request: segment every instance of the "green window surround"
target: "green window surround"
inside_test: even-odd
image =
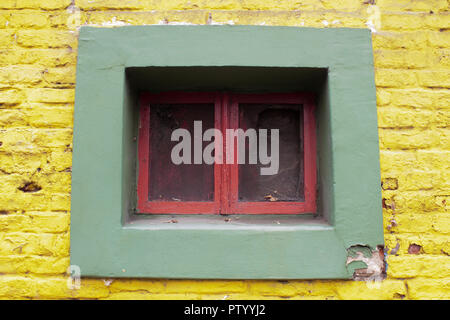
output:
[[[103,277],[192,278],[205,279],[314,279],[351,278],[355,267],[346,263],[350,248],[359,245],[374,249],[383,242],[376,103],[371,35],[369,30],[338,28],[321,29],[289,27],[243,26],[127,26],[118,28],[82,27],[80,31],[76,86],[72,183],[71,232],[71,264],[80,266],[82,276]],[[135,215],[136,204],[138,105],[139,92],[167,90],[203,91],[214,90],[246,92],[314,91],[318,96],[316,116],[317,127],[318,215],[284,216],[241,216],[226,222],[223,216],[176,216],[178,223],[168,223],[169,215]]]

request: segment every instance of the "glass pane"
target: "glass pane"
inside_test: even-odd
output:
[[[150,152],[149,175],[149,201],[214,201],[214,165],[203,164],[194,164],[194,121],[202,121],[202,132],[210,128],[214,128],[214,104],[151,104],[150,109]],[[190,164],[174,164],[171,158],[172,148],[183,140],[171,141],[172,132],[180,128],[186,129],[190,133],[189,142],[191,151]],[[202,142],[202,151],[211,141]],[[184,155],[184,150],[189,151],[185,149],[179,154]]]
[[[246,159],[245,164],[239,164],[239,201],[296,201],[300,202],[304,201],[303,144],[303,109],[301,105],[283,104],[239,104],[239,127],[245,130],[252,128],[256,129],[258,141],[258,152],[260,152],[260,138],[259,129],[267,129],[267,153],[271,158],[277,155],[271,153],[272,148],[271,129],[279,129],[279,166],[277,174],[261,175],[260,169],[272,165],[262,164],[259,154],[257,164],[249,164],[248,152],[249,148],[249,139],[245,139]]]

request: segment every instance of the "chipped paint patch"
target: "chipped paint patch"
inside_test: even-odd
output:
[[[348,268],[351,264],[353,269],[354,267],[353,279],[359,281],[377,281],[382,280],[386,278],[386,271],[383,247],[379,245],[376,250],[372,250],[369,246],[359,245],[355,245],[347,249],[348,255],[346,265]]]
[[[122,21],[117,21],[117,18],[115,17],[114,16],[111,20],[111,21],[104,22],[100,25],[103,26],[107,26],[105,27],[112,26],[121,26],[130,25],[132,24]]]
[[[375,5],[371,5],[367,7],[368,21],[365,23],[371,31],[372,33],[376,33],[377,31],[381,29],[381,16],[380,9]]]

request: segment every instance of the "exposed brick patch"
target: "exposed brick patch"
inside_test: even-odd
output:
[[[412,245],[411,243],[408,249],[408,253],[411,254],[419,254],[423,253],[423,251],[422,246],[412,243]]]
[[[36,183],[31,181],[32,182],[27,182],[22,186],[18,188],[20,190],[27,193],[30,192],[36,192],[42,190],[42,187],[40,186]]]

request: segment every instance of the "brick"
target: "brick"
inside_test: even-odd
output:
[[[237,293],[223,294],[225,293],[217,294],[202,294],[199,298],[199,299],[204,300],[229,300],[227,301],[234,300],[247,300],[251,299],[262,300],[269,300],[274,299],[268,296],[260,296],[252,294],[250,294],[246,292],[247,293]],[[294,297],[292,297],[288,299],[294,299]]]
[[[225,1],[216,0],[206,3],[206,6],[202,6],[206,9],[210,6],[210,3],[214,3],[211,9],[221,9],[221,7],[225,10],[237,10],[242,9],[252,11],[266,10],[270,11],[283,10],[313,10],[324,9],[324,3],[314,0],[305,0],[300,2],[294,1],[283,1],[269,0],[265,1],[261,0]],[[225,5],[220,3],[224,1]],[[202,3],[198,0],[198,4]]]
[[[380,144],[382,148],[394,150],[411,149],[420,149],[433,147],[438,145],[440,141],[439,134],[437,131],[427,130],[401,130],[387,129],[380,129],[379,132]]]
[[[433,299],[446,300],[450,299],[450,279],[436,279],[418,278],[407,280],[409,295],[410,299],[421,299],[428,300]]]
[[[0,56],[0,65],[4,65],[7,66],[17,64],[33,64],[37,66],[44,66],[46,67],[41,69],[63,66],[75,66],[76,62],[76,55],[74,51],[68,48],[47,49],[43,48],[18,48],[14,50],[4,50]]]
[[[11,9],[16,8],[16,0],[3,0],[0,4],[0,8],[5,9]]]
[[[56,173],[49,173],[34,175],[33,180],[40,186],[41,186],[43,191],[47,193],[47,192],[52,193],[70,193],[71,189],[71,172],[58,172]]]
[[[70,194],[57,194],[47,195],[41,192],[33,193],[29,193],[15,192],[13,193],[7,193],[1,194],[0,201],[0,206],[1,210],[6,211],[12,211],[23,210],[23,208],[27,208],[27,210],[34,211],[66,211],[70,210]]]
[[[450,168],[450,151],[438,150],[434,151],[424,150],[418,150],[416,154],[416,160],[414,164],[414,168],[421,170],[440,170],[444,172]]]
[[[408,11],[420,11],[424,12],[435,11],[433,12],[444,11],[448,5],[446,0],[418,0],[414,1],[406,0],[377,0],[376,4],[381,10],[392,11],[397,11],[401,12]]]
[[[445,98],[445,94],[442,94],[442,99],[438,93],[431,90],[423,89],[393,89],[389,91],[391,104],[397,106],[406,106],[422,108],[432,108],[437,106],[441,103],[444,103]],[[440,102],[436,100],[441,99],[443,100]]]
[[[415,30],[423,28],[424,24],[425,24],[424,19],[424,15],[412,14],[383,14],[381,17],[381,22],[382,30],[402,30],[400,31],[409,30]]]
[[[35,28],[37,29],[47,27],[49,22],[49,14],[36,12],[36,10],[21,10],[19,11],[11,11],[10,14],[8,27],[20,29],[21,28]]]
[[[46,153],[42,151],[38,149],[36,153],[28,152],[0,152],[0,168],[4,171],[10,173],[18,173],[22,174],[27,173],[35,173],[38,168],[42,168],[46,163],[48,158]]]
[[[17,255],[30,255],[53,256],[67,256],[69,252],[69,238],[68,234],[50,234],[42,233],[38,234],[34,233],[2,233],[0,236],[0,256]]]
[[[450,132],[449,128],[440,128],[435,131],[437,132],[439,139],[439,145],[442,149],[446,150],[450,150]]]
[[[65,103],[74,103],[74,89],[64,89],[42,88],[33,89],[27,90],[28,102],[54,103],[58,104]]]
[[[357,0],[323,0],[325,1],[321,1],[325,9],[331,9],[344,10],[355,11],[365,7],[362,5],[361,1]]]
[[[31,212],[24,214],[17,214],[13,213],[0,215],[0,232],[24,232],[47,233],[59,233],[67,231],[70,223],[70,217],[68,214],[61,212]]]
[[[73,48],[77,46],[77,37],[73,32],[48,29],[43,29],[41,30],[19,30],[17,33],[17,44],[24,47],[31,47],[54,48],[69,47]]]
[[[246,2],[256,4],[257,7],[261,7],[261,11],[268,7],[265,1],[257,0],[245,0],[241,1],[229,0],[212,0],[207,2],[199,1],[194,1],[186,2],[182,0],[172,0],[164,2],[163,8],[168,9],[175,10],[182,9],[182,8],[186,9],[190,7],[193,9],[200,8],[204,9],[221,10],[235,10],[244,9]],[[272,5],[271,9],[275,10],[283,8],[288,11],[290,7],[290,2],[286,1],[283,3],[276,2],[272,0],[268,0]]]
[[[67,298],[78,299],[96,299],[108,297],[109,293],[108,288],[101,279],[89,279],[81,278],[80,287],[78,288],[68,286],[69,279],[66,275],[65,277],[48,277],[36,279],[36,290],[37,288],[36,298],[41,299],[48,299],[46,298],[55,299]]]
[[[58,257],[36,256],[28,256],[17,255],[13,256],[8,256],[6,257],[0,256],[0,273],[27,273],[29,272],[39,274],[59,274],[64,273],[67,269],[69,265],[69,257]]]
[[[12,128],[5,130],[0,130],[0,141],[2,141],[2,145],[0,150],[2,150],[6,152],[11,151],[17,152],[32,153],[42,148],[65,147],[70,147],[72,140],[72,129],[32,129],[34,130],[19,128]]]
[[[400,87],[411,86],[416,85],[417,82],[416,77],[414,72],[409,71],[405,70],[385,69],[377,68],[375,71],[375,82],[378,87]]]
[[[448,49],[437,49],[431,51],[432,53],[432,64],[434,68],[450,67],[450,50]]]
[[[129,292],[125,291],[123,292],[112,293],[105,299],[112,300],[170,300],[198,300],[202,299],[202,295],[190,293],[167,294],[163,293],[159,294],[160,293],[151,293],[144,291],[133,291]]]
[[[111,293],[126,291],[134,292],[135,291],[151,293],[160,293],[165,291],[166,283],[162,281],[149,280],[145,279],[110,279],[111,282],[109,286],[109,289]],[[108,281],[108,279],[104,279],[104,281]],[[175,282],[177,280],[170,280]]]
[[[47,83],[49,84],[62,85],[66,88],[69,85],[74,85],[75,83],[75,66],[70,66],[72,67],[56,68],[46,69],[43,73],[43,80]]]
[[[16,190],[23,185],[25,181],[23,180],[27,179],[26,176],[21,175],[17,174],[2,174],[4,173],[0,174],[0,180],[1,184],[0,189],[0,193],[9,193],[16,192]]]
[[[72,129],[41,129],[35,131],[33,135],[33,143],[40,146],[45,147],[59,147],[70,146],[72,142]]]
[[[27,122],[25,118],[25,114],[21,111],[16,110],[12,109],[0,109],[0,127],[6,128],[7,127],[19,127],[24,126],[28,123]]]
[[[0,29],[5,28],[8,26],[9,22],[8,20],[10,16],[7,12],[6,14],[7,11],[0,11]]]
[[[398,189],[398,180],[395,178],[382,178],[382,183],[381,181],[382,189],[385,190],[394,190]]]
[[[413,191],[416,190],[427,190],[432,189],[439,184],[440,180],[440,172],[433,172],[415,171],[413,172],[409,172],[399,176],[399,188],[403,190]]]
[[[71,3],[71,0],[42,0],[38,1],[32,0],[17,0],[16,8],[40,8],[46,10],[51,10],[64,9],[68,7]]]
[[[340,299],[351,300],[380,300],[395,299],[406,295],[406,288],[404,282],[399,280],[386,280],[382,281],[342,281],[339,286],[336,287],[337,294]]]
[[[7,130],[0,130],[0,140],[2,143],[1,150],[8,152],[9,151],[16,151],[29,152],[37,148],[31,144],[31,131],[24,129],[9,129]]]
[[[412,278],[420,276],[424,277],[445,278],[450,276],[450,260],[447,256],[443,255],[403,255],[401,256],[388,256],[387,262],[388,266],[387,272],[389,277],[396,278]]]
[[[31,127],[48,128],[71,128],[73,125],[73,109],[69,107],[52,106],[48,107],[44,105],[34,104],[28,108],[21,110],[27,122]],[[0,124],[1,122],[1,110],[0,112]]]
[[[390,93],[386,90],[382,88],[377,88],[376,91],[377,105],[380,106],[388,105],[391,101],[390,97]]]
[[[432,212],[441,211],[440,204],[436,201],[435,196],[432,191],[404,191],[395,195],[393,200],[395,209],[394,212],[399,213],[412,213],[416,214]]]
[[[431,91],[429,91],[427,95],[429,95],[433,100],[433,107],[437,108],[450,109],[450,104],[447,102],[450,101],[450,91],[445,89],[440,90],[434,89]]]
[[[448,195],[436,195],[434,198],[435,203],[438,208],[443,210],[446,211],[450,211],[450,196]]]
[[[172,281],[167,281],[166,286],[166,293],[216,293],[221,292],[225,293],[232,292],[241,292],[245,291],[246,287],[244,282],[235,280],[231,281],[213,280],[176,280]]]
[[[254,282],[250,282],[250,292],[258,295],[267,296],[271,296],[290,297],[295,295],[299,292],[295,285],[291,284],[290,282],[284,283],[279,282],[275,281],[256,281]]]
[[[254,10],[287,10],[291,9],[289,1],[279,2],[277,3],[273,1],[249,0],[243,0],[241,6],[242,4],[242,8],[237,2],[238,1],[225,1],[228,2],[228,8],[222,8],[225,9],[231,10],[235,9]],[[215,2],[219,2],[217,1],[212,1]]]
[[[10,173],[14,171],[14,162],[12,158],[12,154],[7,152],[0,152],[0,170],[5,173]]]
[[[70,150],[64,149],[57,149],[51,151],[49,158],[47,162],[43,167],[43,172],[54,172],[67,171],[71,169],[72,163],[72,154]]]
[[[440,110],[436,112],[436,123],[437,127],[450,127],[450,111],[446,110]]]
[[[94,2],[89,0],[75,0],[75,6],[80,8],[84,10],[89,10],[96,9],[94,10],[115,9],[144,9],[146,1],[134,0],[129,0],[125,1],[119,0],[98,0]]]
[[[443,234],[450,234],[450,216],[447,214],[442,214],[440,215],[436,215],[433,220],[433,224],[432,226],[435,232],[437,232]],[[450,242],[448,242],[445,248],[441,248],[445,250],[446,254],[450,254]]]
[[[162,13],[153,11],[147,12],[137,11],[139,12],[129,11],[126,12],[122,11],[90,11],[88,16],[86,18],[87,23],[91,25],[98,25],[129,24],[138,25],[153,24],[157,24],[164,19],[164,17],[171,20],[172,15],[173,16],[177,14],[174,12],[166,12]],[[194,22],[197,21],[202,24],[206,22],[206,18],[205,14],[201,12],[197,12],[196,16],[200,18],[194,20]],[[193,14],[192,13],[188,15],[191,19]],[[186,21],[186,16],[181,15]]]
[[[294,286],[295,286],[296,290],[296,295],[292,297],[300,296],[305,298],[322,297],[331,297],[336,298],[336,288],[340,283],[336,281],[332,280],[321,280],[303,281],[290,281],[289,283]]]
[[[70,194],[54,194],[49,197],[49,200],[45,203],[46,204],[41,206],[40,210],[42,210],[47,211],[45,210],[54,211],[69,211],[70,209]]]
[[[15,34],[10,30],[4,30],[0,29],[0,49],[9,48],[11,48],[14,42],[14,40]]]
[[[65,9],[71,4],[71,0],[42,0],[38,1],[34,0],[3,0],[0,4],[0,9],[39,9],[50,10]]]
[[[0,275],[0,297],[6,297],[10,299],[14,299],[27,297],[31,297],[35,296],[37,291],[36,284],[34,279],[22,276],[12,275]]]
[[[436,87],[449,88],[450,86],[450,70],[428,70],[424,71],[419,71],[417,72],[418,78],[419,84],[425,87]]]
[[[382,49],[380,48],[389,49],[422,49],[426,47],[428,43],[430,37],[427,32],[423,31],[405,32],[390,32],[382,31],[376,33],[372,35],[373,41],[373,45],[374,49]]]
[[[413,215],[409,214],[400,214],[393,217],[388,221],[391,225],[389,231],[397,234],[402,233],[418,233],[433,232],[433,224],[434,222],[433,215],[429,214],[417,214]]]
[[[427,67],[430,63],[430,54],[426,51],[414,50],[399,50],[381,49],[379,50],[374,50],[374,59],[376,68],[422,68]]]
[[[446,170],[448,171],[442,171],[441,174],[441,180],[436,188],[437,189],[438,189],[445,192],[446,191],[450,191],[450,171]]]
[[[428,44],[431,46],[446,48],[450,48],[450,32],[448,31],[443,31],[441,32],[429,32],[428,35]]]
[[[385,248],[389,254],[394,248],[398,248],[397,254],[405,255],[408,254],[408,247],[413,244],[421,246],[423,254],[438,255],[448,255],[450,250],[450,235],[446,235],[429,233],[397,233],[393,234],[385,234]],[[434,221],[440,221],[445,214],[435,214],[430,218]]]
[[[56,15],[49,15],[49,22],[50,26],[58,28],[63,29],[67,28],[74,31],[82,25],[86,25],[88,15],[92,12],[85,12],[81,11],[77,8],[72,8],[71,10],[67,10],[63,12],[60,12]]]
[[[42,74],[43,70],[41,68],[31,65],[11,65],[13,66],[1,67],[0,70],[0,82],[7,83],[13,85],[18,83],[30,85],[34,84],[38,84],[42,79]]]
[[[387,107],[385,108],[380,108],[378,111],[378,126],[381,128],[417,128],[428,127],[432,123],[435,116],[433,112],[428,110],[403,109],[391,107]]]
[[[450,16],[449,14],[445,14],[437,15],[439,14],[434,14],[432,15],[426,15],[424,21],[426,26],[431,28],[440,29],[449,29],[450,27]]]
[[[402,172],[405,167],[412,167],[416,165],[416,153],[410,152],[396,151],[392,151],[380,150],[380,164],[382,172],[389,172],[398,171]]]

